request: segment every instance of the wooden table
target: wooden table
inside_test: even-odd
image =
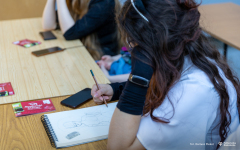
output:
[[[29,116],[20,117],[16,118],[14,115],[12,107],[10,104],[2,104],[0,107],[0,148],[2,150],[53,150],[56,148],[51,147],[51,145],[47,135],[42,124],[40,120],[41,114],[37,114]],[[65,150],[101,150],[107,150],[107,140],[98,141],[85,144],[66,148],[62,148]],[[57,111],[49,112],[52,113],[62,111],[71,110],[73,109],[60,105],[60,101],[68,97],[66,96],[64,97],[52,98],[53,103]],[[92,100],[80,107],[82,108],[91,106],[95,106],[95,104]]]
[[[211,35],[213,37],[223,42],[224,44],[224,54],[226,57],[227,51],[227,45],[229,45],[235,48],[240,50],[240,6],[233,3],[223,3],[221,4],[220,4],[203,5],[199,7],[199,10],[201,14],[200,23],[200,25],[204,31]]]
[[[44,41],[38,32],[42,31],[41,18],[34,18],[32,19],[25,19],[4,21],[0,21],[0,83],[11,82],[15,93],[14,95],[0,98],[0,104],[31,100],[45,98],[72,95],[85,88],[90,87],[94,84],[90,71],[92,69],[98,81],[104,83],[109,82],[101,70],[96,64],[93,59],[83,46],[79,40],[66,41],[62,35],[61,30],[53,31],[58,40],[52,40]],[[30,53],[34,51],[47,48],[57,46],[64,48],[79,46],[83,47],[68,49],[62,52],[52,54],[44,56],[36,57]],[[14,41],[18,41],[26,38],[32,40],[36,40],[42,42],[42,44],[26,48],[13,44]]]
[[[40,118],[43,113],[29,116],[15,118],[11,104],[2,104],[0,107],[0,150],[50,150],[56,149],[51,147],[50,142],[42,124]],[[17,47],[19,51],[21,50],[27,52],[34,49],[25,49],[14,45],[10,42],[11,43],[2,42],[7,39],[2,39],[2,37],[9,38],[11,40],[15,37],[19,37],[18,32],[23,33],[28,37],[27,35],[31,36],[31,32],[36,32],[35,37],[37,38],[39,30],[41,26],[41,18],[35,18],[33,19],[26,19],[3,22],[0,21],[0,31],[1,33],[5,32],[1,25],[5,23],[4,28],[7,28],[7,22],[13,31],[7,35],[0,35],[0,51],[4,50],[3,49],[2,44],[4,45],[6,52],[10,52],[9,57],[12,58],[14,54],[12,48],[13,46]],[[78,60],[84,66],[88,69],[89,66],[94,69],[95,76],[96,76],[99,83],[109,83],[109,82],[99,68],[91,58],[86,49],[82,48],[80,49],[84,59]],[[107,145],[107,140],[99,141],[76,146],[63,149],[73,150],[77,149],[86,150],[90,150],[94,149],[101,150],[105,150]],[[39,47],[35,46],[35,50],[36,49],[42,48],[50,46],[54,46],[54,42],[59,42],[60,42],[61,46],[81,45],[81,42],[78,40],[68,42],[64,40],[61,34],[56,31],[55,34],[59,38],[55,41],[54,40],[46,42],[42,41],[43,42]],[[69,108],[61,105],[60,102],[61,101],[69,96],[62,96],[64,97],[51,98],[52,101],[57,111],[49,112],[50,113],[58,112],[60,111],[73,110]],[[85,76],[81,76],[80,79],[85,81],[81,83],[81,87],[92,87],[89,85],[94,83],[92,77],[87,74]],[[22,69],[25,69],[25,71],[29,71],[27,66],[20,66],[27,68],[16,69],[14,73],[12,73],[12,77],[18,77],[17,75],[13,75]],[[92,100],[80,107],[82,108],[84,107],[95,106],[95,104]],[[23,23],[30,23],[31,27],[27,26],[30,33],[26,33],[27,29],[24,27],[20,28]],[[12,78],[1,72],[1,76],[0,79]],[[1,62],[7,59],[0,56]],[[25,93],[21,93],[23,96],[28,94],[26,91]],[[24,78],[22,73],[19,78]],[[33,23],[38,27],[33,27],[32,24]],[[62,68],[56,68],[56,72],[57,71]],[[55,54],[52,54],[53,57],[56,57]],[[76,80],[76,85],[78,82],[80,80]],[[34,74],[32,74],[31,78],[33,78]],[[18,29],[13,29],[15,27]],[[39,85],[35,85],[36,87]]]

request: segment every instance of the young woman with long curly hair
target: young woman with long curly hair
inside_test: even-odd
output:
[[[226,62],[219,53],[209,42],[207,38],[202,32],[199,23],[200,14],[198,10],[198,6],[194,0],[127,0],[124,5],[117,19],[119,27],[124,39],[126,39],[132,48],[131,52],[132,56],[132,71],[127,82],[107,85],[100,85],[99,91],[94,84],[92,89],[92,93],[94,100],[97,104],[102,104],[103,101],[100,95],[104,95],[107,101],[119,99],[118,103],[112,118],[109,131],[108,144],[108,149],[156,149],[173,150],[217,149],[218,143],[224,141],[228,135],[236,130],[239,124],[239,113],[238,109],[240,102],[240,88],[239,81],[234,75]]]

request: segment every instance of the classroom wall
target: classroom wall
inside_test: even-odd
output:
[[[195,1],[199,2],[203,1],[202,2],[203,5],[208,4],[222,3],[225,3],[230,2],[240,5],[240,0],[197,0]]]
[[[47,0],[0,0],[0,20],[6,20],[15,19],[26,18],[41,17],[45,4]]]
[[[47,0],[0,0],[0,20],[4,20],[17,19],[24,18],[41,17],[45,4]],[[198,2],[202,2],[203,5],[208,4],[220,3],[231,2],[240,5],[240,0],[195,0]],[[119,2],[123,4],[126,0],[118,0],[121,1]]]
[[[198,1],[198,3],[202,1],[203,6],[205,4],[223,3],[230,2],[240,5],[240,0],[196,0],[197,3]],[[119,0],[122,5],[126,0]]]

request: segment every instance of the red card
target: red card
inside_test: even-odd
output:
[[[41,113],[46,112],[52,111],[56,110],[51,100],[52,99],[44,99],[46,100],[31,101],[23,102],[12,104],[13,109],[16,117],[29,115]]]
[[[23,39],[25,40],[21,40],[19,41],[13,42],[13,44],[21,46],[26,48],[31,47],[35,45],[38,45],[42,43],[38,41],[29,40],[27,39]]]
[[[0,86],[0,96],[3,96],[14,95],[14,92],[10,82],[6,82],[8,83],[1,83]]]

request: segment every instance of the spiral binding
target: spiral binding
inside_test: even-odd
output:
[[[52,147],[56,148],[55,141],[59,141],[58,140],[52,127],[49,121],[47,116],[43,115],[41,117],[41,121],[44,127],[50,141]]]

